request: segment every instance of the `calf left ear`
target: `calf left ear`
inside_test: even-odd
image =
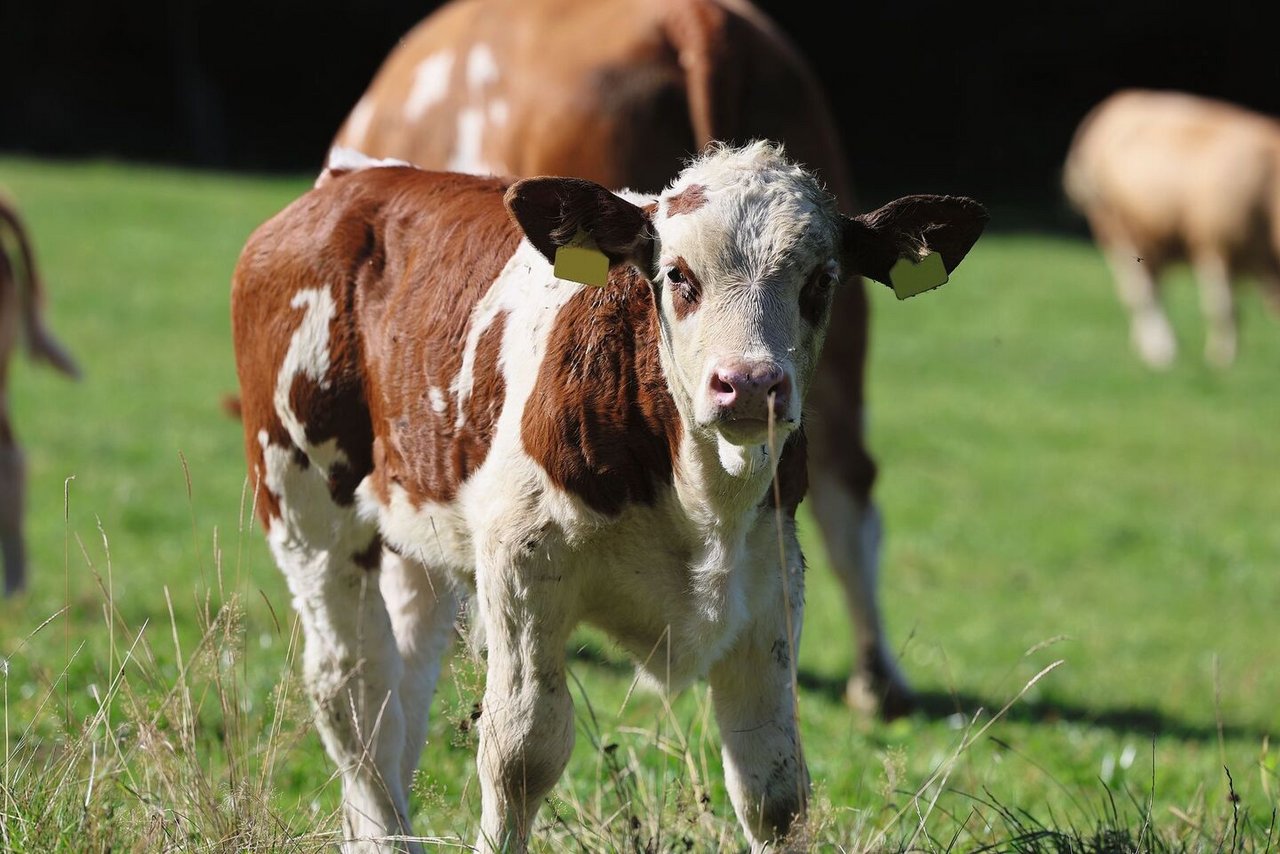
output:
[[[557,248],[573,243],[581,232],[609,259],[610,266],[626,262],[634,263],[648,276],[652,275],[653,234],[650,220],[642,209],[593,182],[576,178],[538,177],[517,181],[507,190],[504,200],[508,211],[535,248],[554,264]]]
[[[973,199],[958,196],[914,195],[897,199],[872,212],[853,218],[844,218],[843,239],[847,266],[854,271],[884,284],[890,284],[890,270],[902,257],[917,262],[932,250],[938,252],[948,273],[955,269],[980,236],[989,218],[985,208]]]

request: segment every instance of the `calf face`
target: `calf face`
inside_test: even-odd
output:
[[[690,166],[656,202],[638,205],[585,180],[551,178],[527,179],[511,187],[506,203],[532,243],[551,260],[557,247],[584,240],[598,247],[613,263],[633,263],[650,279],[660,318],[663,365],[671,393],[687,427],[737,447],[766,443],[772,415],[778,445],[799,425],[802,404],[821,350],[836,284],[860,273],[887,284],[891,266],[900,258],[918,259],[932,249],[941,253],[948,272],[956,266],[980,234],[987,215],[975,201],[948,197],[911,196],[854,219],[840,215],[836,202],[808,172],[786,160],[778,146],[760,141],[737,151],[715,150]]]

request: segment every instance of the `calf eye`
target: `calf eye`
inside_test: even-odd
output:
[[[677,258],[667,271],[666,278],[671,285],[670,291],[677,318],[682,319],[697,309],[701,296],[701,286],[697,278],[688,267],[682,258]]]
[[[833,286],[836,282],[836,278],[833,272],[828,268],[821,268],[813,273],[801,292],[800,299],[801,314],[812,326],[820,323],[825,313]]]

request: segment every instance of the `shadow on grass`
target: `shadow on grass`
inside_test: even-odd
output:
[[[1135,707],[1094,708],[1056,699],[1038,700],[1016,702],[1003,716],[1006,721],[1035,724],[1077,723],[1121,733],[1170,737],[1186,741],[1215,742],[1219,732],[1216,724],[1189,721],[1154,709]],[[966,692],[952,693],[933,691],[917,692],[917,714],[936,721],[958,714],[970,717],[980,708],[992,713],[1000,709],[1009,698],[984,697]],[[845,680],[801,669],[796,677],[802,691],[823,696],[834,703],[843,703]],[[570,654],[573,659],[622,674],[633,672],[634,666],[628,661],[588,644],[574,648]],[[1259,727],[1223,722],[1221,733],[1224,738],[1258,740],[1277,733]]]
[[[1058,699],[1042,700],[1017,701],[1003,716],[1008,722],[1053,724],[1063,722],[1084,724],[1092,727],[1109,729],[1117,733],[1166,736],[1188,741],[1215,742],[1219,733],[1217,724],[1193,722],[1152,709],[1132,706],[1125,707],[1097,708],[1075,704]],[[931,719],[944,719],[956,714],[971,716],[980,708],[992,713],[1000,709],[1009,698],[984,697],[965,692],[953,693],[934,691],[917,692],[918,714]],[[842,702],[845,681],[802,670],[797,677],[802,690],[823,695],[835,702]],[[1259,740],[1274,733],[1258,727],[1223,722],[1221,733],[1224,738]]]

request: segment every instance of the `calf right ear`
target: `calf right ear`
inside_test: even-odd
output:
[[[506,192],[504,201],[512,217],[536,249],[554,264],[557,248],[575,243],[580,234],[586,236],[608,258],[610,265],[629,262],[640,268],[647,277],[652,275],[654,236],[650,219],[642,209],[593,182],[577,178],[539,177],[517,181]]]
[[[844,244],[847,268],[887,285],[891,285],[890,272],[899,260],[905,258],[916,263],[933,250],[940,254],[946,271],[950,273],[961,261],[980,236],[989,218],[985,208],[973,199],[959,196],[915,195],[895,200],[872,212],[844,220]]]

